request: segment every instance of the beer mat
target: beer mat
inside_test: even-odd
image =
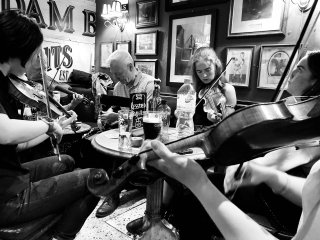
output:
[[[118,139],[119,137],[119,130],[117,129],[113,129],[111,130],[110,130],[106,132],[101,133],[103,136],[104,137],[111,139]]]

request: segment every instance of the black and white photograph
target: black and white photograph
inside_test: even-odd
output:
[[[249,86],[250,74],[251,67],[254,47],[253,46],[251,47],[248,46],[244,47],[233,47],[227,48],[227,54],[226,63],[230,62],[229,66],[227,67],[225,76],[229,83],[230,83],[235,86],[240,86],[247,87]]]
[[[136,10],[137,11],[136,18],[136,28],[152,27],[157,26],[158,26],[159,22],[159,13],[158,15],[159,9],[159,0],[155,0],[149,1],[151,0],[144,0],[140,1],[136,1]]]

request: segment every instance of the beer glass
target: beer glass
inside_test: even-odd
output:
[[[120,110],[119,112],[118,110],[118,115],[119,137],[118,148],[121,150],[130,150],[131,148],[131,135],[132,131],[133,121],[134,112],[131,110]]]
[[[143,114],[143,125],[144,135],[145,139],[155,139],[159,137],[160,135],[161,130],[162,126],[162,121],[161,112],[157,111],[144,111]]]

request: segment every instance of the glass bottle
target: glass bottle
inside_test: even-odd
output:
[[[183,84],[179,89],[177,93],[177,107],[175,113],[176,118],[177,118],[176,128],[179,137],[183,137],[188,136],[194,134],[194,127],[193,116],[195,112],[196,100],[196,92],[193,87],[191,83],[191,79],[185,79]]]
[[[148,105],[148,110],[152,111],[156,111],[158,106],[159,106],[161,102],[160,91],[160,85],[159,85],[161,81],[160,79],[155,79],[154,82],[154,89],[152,98],[149,100]]]
[[[161,99],[161,104],[159,105],[157,110],[160,111],[161,116],[162,120],[162,127],[161,134],[161,138],[163,142],[167,142],[169,139],[169,128],[170,124],[171,108],[167,105],[167,101],[163,99],[162,101]]]

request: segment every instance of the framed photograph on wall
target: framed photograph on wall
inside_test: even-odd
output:
[[[117,40],[115,49],[117,50],[121,50],[128,51],[131,55],[131,41],[118,41]]]
[[[157,78],[157,59],[138,59],[134,61],[135,67],[139,69],[142,72],[154,77],[155,78]]]
[[[277,86],[284,70],[294,49],[294,45],[264,45],[266,46],[261,46],[258,83],[258,88],[271,89],[276,89]]]
[[[203,46],[212,47],[214,46],[214,39],[216,11],[213,9],[199,12],[187,13],[176,15],[171,15],[169,18],[169,27],[168,48],[167,71],[166,85],[171,86],[180,86],[184,81],[184,79],[191,79],[190,65],[190,61],[196,49]]]
[[[158,31],[156,30],[157,31],[143,32],[139,33],[135,33],[135,55],[157,55],[157,47],[158,35]]]
[[[226,2],[226,0],[165,0],[165,10],[168,11],[172,11],[184,9],[197,7],[219,3]]]
[[[254,46],[246,46],[240,47],[231,47],[227,48],[226,53],[226,63],[230,62],[226,70],[225,76],[229,83],[235,86],[240,86],[247,87],[249,86],[250,74],[252,62],[253,54],[254,50]]]
[[[136,28],[151,27],[158,26],[159,24],[159,0],[141,0],[136,2]]]
[[[107,43],[101,43],[100,48],[100,67],[102,67],[106,68],[110,67],[109,62],[108,64],[107,60],[112,52],[113,52],[113,42],[109,42]]]
[[[228,31],[228,37],[249,36],[277,34],[285,35],[286,15],[288,5],[285,5],[290,1],[268,0],[261,1],[241,0],[231,0],[230,7]]]

